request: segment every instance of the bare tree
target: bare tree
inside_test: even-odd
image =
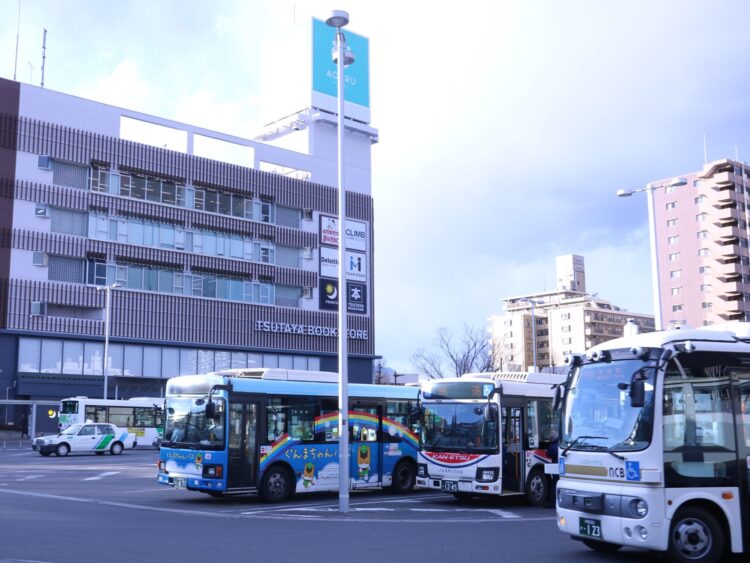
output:
[[[390,369],[386,367],[386,358],[381,358],[375,362],[374,367],[374,372],[373,383],[382,385],[387,383],[387,373]]]
[[[429,351],[422,348],[412,355],[411,361],[418,372],[430,379],[438,379],[448,376],[459,376],[465,373],[495,371],[497,362],[497,355],[484,330],[470,327],[465,324],[462,332],[457,339],[448,328],[442,327],[437,330],[436,343],[438,351]]]

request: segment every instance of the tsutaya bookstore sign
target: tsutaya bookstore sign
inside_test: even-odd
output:
[[[327,337],[338,337],[338,329],[334,327],[315,325],[302,324],[278,322],[272,321],[256,320],[255,325],[255,330],[261,332],[292,334]],[[358,340],[369,340],[369,331],[365,330],[347,329],[349,339]]]

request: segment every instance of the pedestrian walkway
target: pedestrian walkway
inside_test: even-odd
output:
[[[31,439],[27,436],[22,437],[20,431],[8,430],[0,430],[0,450],[10,450],[27,449],[31,448]]]

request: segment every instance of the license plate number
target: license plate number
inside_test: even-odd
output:
[[[442,481],[442,491],[449,492],[458,492],[458,482],[456,481]]]
[[[178,477],[174,478],[173,483],[175,489],[186,489],[187,487],[187,479],[183,477]]]
[[[601,538],[601,522],[599,519],[589,518],[580,518],[579,525],[579,533],[583,536],[594,538]]]

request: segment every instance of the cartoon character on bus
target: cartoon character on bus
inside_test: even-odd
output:
[[[358,448],[357,453],[358,477],[365,480],[369,479],[370,467],[371,456],[370,455],[370,447],[363,444]]]
[[[305,488],[312,487],[315,483],[314,479],[315,475],[315,465],[311,462],[307,462],[304,466],[302,477],[302,483]]]

